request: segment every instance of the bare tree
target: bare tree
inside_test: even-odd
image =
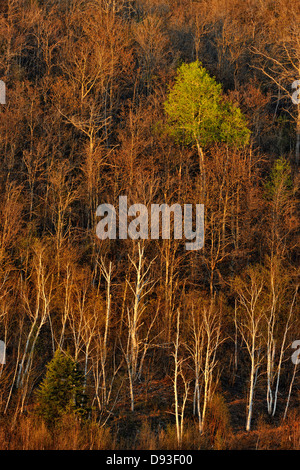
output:
[[[246,429],[248,432],[251,428],[251,423],[253,412],[254,395],[259,369],[261,365],[263,357],[263,336],[261,330],[264,318],[264,311],[260,303],[264,285],[264,281],[258,269],[252,268],[248,268],[246,279],[240,279],[237,281],[236,288],[240,310],[240,314],[237,323],[239,331],[242,337],[250,359],[250,377],[248,403],[247,410]]]
[[[52,327],[50,312],[50,307],[52,295],[53,283],[53,274],[46,264],[46,247],[38,243],[33,249],[33,266],[30,278],[22,281],[20,286],[21,290],[21,298],[24,309],[24,313],[29,321],[30,325],[29,331],[27,335],[25,345],[22,356],[19,363],[19,368],[16,380],[16,387],[22,389],[22,397],[21,412],[22,412],[26,397],[36,344],[43,326],[48,319],[51,329]],[[52,335],[52,344],[54,349],[54,339]]]
[[[192,358],[195,380],[193,402],[193,412],[198,418],[198,427],[200,434],[204,430],[207,408],[215,391],[213,386],[215,375],[215,370],[218,362],[217,357],[217,353],[220,346],[225,340],[221,334],[222,313],[220,308],[215,303],[215,298],[207,306],[203,300],[204,305],[198,305],[195,307],[192,303],[191,328],[191,340],[188,349]]]
[[[177,319],[176,336],[174,344],[174,351],[173,355],[174,359],[174,377],[173,381],[174,387],[175,411],[175,419],[176,425],[177,441],[179,448],[181,448],[183,436],[184,428],[184,417],[185,409],[188,397],[189,390],[190,384],[190,380],[186,376],[183,371],[183,364],[188,358],[180,357],[179,353],[180,345],[180,310],[178,307],[177,314]],[[184,385],[184,391],[181,404],[180,403],[178,384],[180,377]]]
[[[136,279],[134,283],[127,281],[130,289],[133,295],[133,305],[127,308],[128,334],[125,355],[128,371],[128,375],[130,388],[131,406],[131,410],[134,411],[134,390],[133,385],[138,376],[142,371],[140,365],[141,353],[148,341],[147,339],[149,335],[143,337],[141,333],[141,328],[143,324],[143,316],[147,307],[145,301],[147,296],[152,290],[154,286],[154,281],[151,280],[149,276],[151,267],[154,261],[154,259],[149,262],[147,267],[144,252],[144,247],[139,242],[138,247],[138,259],[136,263],[129,255],[129,259],[134,269]],[[142,355],[142,359],[145,355],[145,354]]]
[[[294,312],[294,308],[296,300],[298,290],[298,286],[297,286],[292,300],[290,305],[289,312],[286,319],[283,332],[283,336],[281,341],[280,352],[276,370],[276,374],[274,374],[274,382],[276,379],[274,393],[274,398],[273,398],[270,385],[272,384],[272,375],[270,380],[268,382],[269,396],[268,411],[271,410],[271,405],[273,404],[272,412],[272,416],[274,416],[276,411],[278,398],[279,386],[281,370],[283,362],[284,354],[288,346],[286,345],[288,332],[291,328],[292,324],[292,319]],[[273,368],[271,365],[270,370],[272,374]],[[275,351],[272,356],[274,358]]]
[[[281,99],[287,98],[294,103],[295,112],[287,110],[296,124],[296,134],[295,163],[299,166],[300,146],[300,100],[294,102],[293,97],[294,90],[291,85],[300,79],[300,46],[299,23],[298,19],[300,11],[299,5],[293,2],[281,0],[276,18],[272,18],[271,22],[268,22],[268,16],[265,17],[266,22],[265,26],[269,31],[268,46],[264,43],[262,47],[252,47],[252,51],[259,56],[261,60],[261,64],[256,67],[282,91]],[[270,53],[269,41],[271,40],[272,47]],[[264,30],[262,34],[266,34]]]

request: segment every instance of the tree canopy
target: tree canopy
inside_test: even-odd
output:
[[[247,126],[246,120],[240,109],[231,102],[227,100],[222,92],[222,86],[212,77],[198,60],[189,64],[183,63],[178,69],[174,85],[170,88],[167,99],[165,103],[165,110],[168,117],[168,129],[170,134],[174,136],[176,140],[188,144],[197,144],[203,147],[216,142],[224,142],[230,145],[239,147],[248,143],[250,136],[250,132]]]

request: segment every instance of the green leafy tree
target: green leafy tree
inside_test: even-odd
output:
[[[229,145],[239,147],[249,143],[250,132],[246,125],[246,121],[240,109],[224,98],[222,92],[222,88],[213,77],[212,78],[198,60],[194,62],[189,64],[183,63],[178,70],[174,85],[170,90],[166,101],[164,105],[166,113],[168,117],[168,132],[179,142],[189,145],[196,145],[199,157],[199,165],[202,178],[204,178],[204,149],[210,144],[218,142],[224,142]]]
[[[292,189],[291,168],[289,163],[284,157],[280,157],[275,161],[272,169],[270,175],[269,179],[266,184],[267,196],[270,199],[276,197],[277,193],[280,192],[280,196],[282,199],[282,193],[285,193],[291,196]]]
[[[83,374],[78,369],[78,365],[69,355],[57,350],[53,358],[48,365],[46,374],[36,394],[37,401],[36,408],[37,414],[43,418],[48,426],[53,427],[59,422],[63,415],[73,413],[83,415],[86,411],[86,400],[83,392],[84,386]]]

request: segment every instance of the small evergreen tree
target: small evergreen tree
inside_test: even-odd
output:
[[[47,371],[45,377],[36,393],[37,401],[36,408],[37,414],[43,418],[47,425],[51,427],[56,425],[65,414],[73,413],[83,415],[86,411],[86,402],[83,390],[83,375],[78,369],[78,365],[69,355],[57,350],[53,358],[47,366]]]

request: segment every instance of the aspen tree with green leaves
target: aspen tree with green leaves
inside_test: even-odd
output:
[[[221,142],[226,143],[230,146],[242,147],[249,142],[250,134],[245,118],[240,109],[231,102],[227,100],[222,92],[222,87],[207,71],[198,60],[189,64],[183,63],[178,69],[174,84],[170,89],[164,105],[168,120],[167,127],[168,132],[178,142],[188,145],[196,146],[199,158],[199,168],[202,180],[202,186],[203,196],[205,193],[205,171],[204,150],[210,144]]]

